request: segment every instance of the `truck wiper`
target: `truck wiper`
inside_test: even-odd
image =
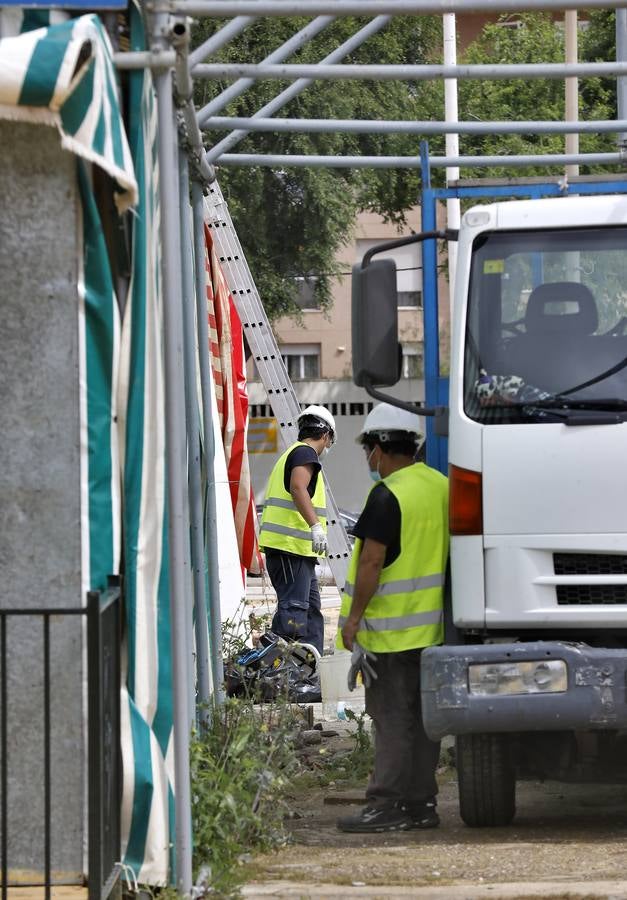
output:
[[[572,410],[597,410],[601,411],[610,410],[627,410],[627,400],[619,398],[607,398],[581,399],[564,396],[560,394],[553,397],[535,401],[529,403],[517,402],[514,406],[527,406],[545,409]]]
[[[520,410],[529,416],[537,416],[546,420],[561,420],[568,425],[587,425],[618,424],[623,422],[625,417],[621,415],[621,411],[627,411],[627,401],[619,398],[579,399],[557,395],[540,399],[491,405],[491,409],[510,410]]]
[[[571,408],[554,399],[547,400],[512,401],[505,403],[493,403],[485,409],[498,410],[523,410],[531,414],[535,411],[541,414],[549,414],[561,419],[568,419],[572,413]]]
[[[526,415],[539,417],[548,420],[562,420],[566,426],[591,426],[620,424],[625,421],[625,416],[620,412],[627,409],[627,401],[617,398],[601,398],[594,400],[579,399],[555,395],[555,396],[526,402],[520,401],[510,404],[510,408],[521,409]],[[507,408],[504,404],[501,408]]]

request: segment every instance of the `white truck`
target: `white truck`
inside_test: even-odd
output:
[[[448,417],[448,462],[450,485],[451,579],[445,644],[423,653],[422,703],[425,728],[434,739],[455,734],[461,816],[470,826],[507,825],[515,814],[515,780],[526,775],[564,780],[624,781],[627,740],[627,196],[615,194],[497,202],[470,208],[461,218],[453,299],[449,408],[435,411],[441,423]],[[395,279],[392,260],[370,261],[375,252],[353,271],[354,378],[376,398],[395,402],[376,388],[395,383]]]

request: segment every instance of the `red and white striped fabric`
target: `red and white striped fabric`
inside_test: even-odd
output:
[[[257,518],[251,483],[247,448],[248,402],[242,325],[213,245],[210,229],[205,224],[205,266],[207,274],[207,302],[210,352],[215,384],[217,404],[223,440],[241,564],[244,570],[256,574],[262,570],[257,538]]]

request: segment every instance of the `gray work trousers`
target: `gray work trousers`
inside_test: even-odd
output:
[[[436,797],[438,790],[435,774],[440,752],[440,742],[431,741],[425,733],[422,721],[420,691],[420,668],[421,648],[397,653],[378,653],[375,667],[378,677],[366,691],[366,712],[372,717],[375,740],[375,766],[366,793],[368,805],[379,807],[402,805],[410,811],[417,809],[426,801]]]
[[[324,642],[324,621],[321,611],[321,601],[318,583],[315,571],[316,557],[302,557],[275,550],[266,550],[266,569],[277,594],[277,610],[272,621],[272,632],[284,638],[312,644],[322,655]]]

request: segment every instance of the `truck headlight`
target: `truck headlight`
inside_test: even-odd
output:
[[[563,660],[543,660],[539,661],[526,661],[469,665],[469,691],[473,694],[488,695],[563,692],[567,691],[567,666]]]

